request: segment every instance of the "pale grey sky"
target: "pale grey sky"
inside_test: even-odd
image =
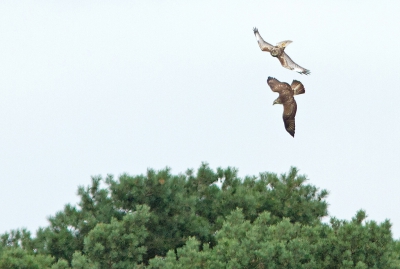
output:
[[[265,171],[284,173],[293,165],[310,178],[309,183],[331,191],[328,199],[330,215],[343,219],[351,219],[360,208],[366,210],[370,220],[382,221],[387,218],[391,220],[395,237],[400,238],[400,180],[396,170],[400,165],[400,133],[399,116],[400,78],[399,74],[400,56],[400,1],[258,1],[104,1],[1,1],[0,6],[0,180],[2,193],[0,207],[0,233],[23,226],[34,231],[40,226],[48,225],[46,217],[53,215],[67,203],[77,203],[77,185],[89,185],[91,175],[145,174],[147,167],[158,169],[170,166],[175,174],[190,168],[198,168],[202,161],[208,162],[212,168],[231,166],[239,168],[241,177]],[[281,106],[271,106],[278,94],[271,92],[266,82],[268,75],[289,83],[295,78],[305,84],[306,94],[297,97],[296,135],[294,139],[284,130]],[[287,39],[294,41],[285,49],[295,62],[312,71],[310,77],[282,68],[278,61],[259,49],[252,30],[256,26],[267,42],[274,44]]]

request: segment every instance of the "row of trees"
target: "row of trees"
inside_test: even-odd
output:
[[[125,174],[115,180],[111,175],[106,178],[93,177],[91,186],[78,188],[80,200],[77,206],[69,205],[49,219],[49,226],[38,230],[34,238],[28,230],[15,230],[1,235],[0,260],[0,269],[27,268],[80,269],[171,268],[400,268],[400,244],[392,238],[389,220],[379,224],[373,221],[365,221],[366,213],[360,210],[351,221],[343,221],[332,218],[329,225],[321,222],[321,218],[327,215],[326,191],[305,183],[306,177],[298,174],[298,170],[292,167],[287,174],[262,173],[258,176],[238,178],[236,168],[211,170],[207,164],[202,164],[196,173],[188,169],[185,174],[172,175],[169,168],[160,171],[148,170],[146,175],[132,176]],[[215,183],[220,181],[222,185],[218,187]],[[102,189],[101,182],[107,184]]]

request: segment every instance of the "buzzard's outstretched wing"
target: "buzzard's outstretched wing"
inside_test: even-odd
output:
[[[286,83],[282,83],[278,80],[272,77],[268,77],[267,82],[273,92],[276,92],[280,93],[286,90],[291,90],[291,89],[290,85]]]
[[[284,52],[278,57],[278,58],[282,66],[288,69],[293,70],[301,74],[306,74],[306,75],[310,74],[310,71],[298,65]]]
[[[289,40],[286,40],[278,43],[277,44],[276,46],[281,48],[285,48],[291,43],[293,42]]]
[[[293,137],[294,137],[295,131],[295,117],[297,109],[297,105],[294,99],[293,98],[293,102],[283,104],[284,110],[283,115],[283,119],[286,131]]]
[[[270,52],[273,47],[272,45],[264,41],[263,39],[259,33],[257,28],[253,28],[254,33],[256,37],[258,44],[261,50],[264,51]]]
[[[289,120],[284,120],[285,128],[288,133],[293,137],[294,137],[295,133],[295,120],[294,118]]]
[[[294,91],[294,95],[303,94],[305,93],[305,89],[303,85],[300,81],[294,80],[293,81],[291,85],[292,90]]]

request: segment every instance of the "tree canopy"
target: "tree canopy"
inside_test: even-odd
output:
[[[400,243],[392,238],[390,221],[379,223],[366,220],[366,212],[359,210],[353,219],[348,221],[331,218],[330,223],[322,223],[322,218],[327,216],[327,191],[306,183],[307,177],[299,174],[297,168],[291,167],[288,173],[279,175],[267,172],[239,179],[236,168],[214,169],[203,163],[196,171],[189,169],[183,174],[173,175],[169,168],[158,171],[149,169],[145,175],[132,176],[124,173],[117,179],[110,175],[105,178],[93,177],[90,186],[77,188],[80,200],[77,205],[67,204],[62,211],[49,218],[49,226],[40,228],[34,237],[26,229],[17,229],[1,235],[0,258],[0,268],[103,269],[148,268],[360,268],[400,268]]]

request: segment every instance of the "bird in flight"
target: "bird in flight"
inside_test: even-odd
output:
[[[278,104],[283,104],[283,118],[285,129],[293,138],[295,133],[295,117],[297,109],[297,105],[293,95],[301,94],[305,93],[305,89],[303,85],[300,81],[294,80],[290,86],[288,83],[282,82],[272,77],[268,77],[267,82],[273,92],[278,92],[279,96],[275,101],[274,99],[273,105]]]
[[[278,58],[282,66],[288,69],[293,70],[301,74],[305,74],[306,75],[311,74],[309,70],[302,67],[295,63],[284,51],[285,49],[292,41],[288,40],[280,42],[275,46],[272,45],[264,41],[260,34],[259,33],[257,28],[253,28],[253,30],[260,48],[263,52],[264,51],[270,52],[271,55]]]

